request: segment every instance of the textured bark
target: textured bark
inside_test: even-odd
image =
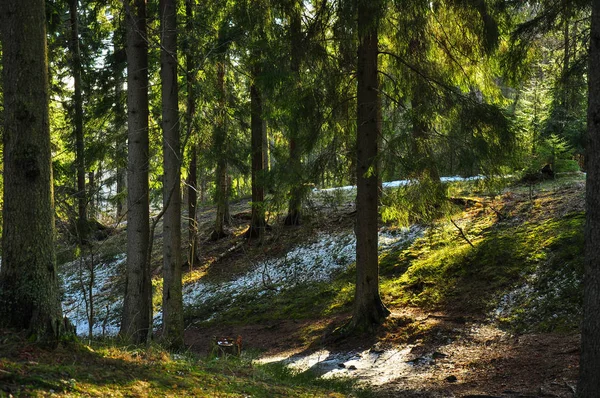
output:
[[[215,195],[215,200],[217,207],[216,212],[215,227],[211,235],[211,240],[216,240],[226,236],[225,228],[227,215],[227,204],[228,200],[227,189],[227,170],[226,147],[227,134],[226,117],[226,101],[225,78],[225,63],[221,60],[217,65],[217,81],[219,96],[217,114],[217,122],[213,130],[214,150],[217,156],[216,179],[215,184],[216,188]]]
[[[350,325],[351,329],[362,331],[370,330],[374,325],[382,322],[389,313],[383,304],[379,294],[378,259],[378,183],[376,161],[377,163],[378,137],[381,133],[380,114],[378,110],[379,100],[377,65],[378,48],[377,19],[378,2],[372,0],[368,2],[359,0],[358,5],[358,28],[359,36],[357,82],[358,86],[357,101],[357,216],[355,232],[357,240],[356,253],[357,275],[353,315]]]
[[[82,69],[79,38],[78,7],[78,0],[69,0],[71,31],[70,50],[72,58],[71,63],[74,85],[74,94],[73,98],[74,110],[75,162],[76,166],[77,194],[77,206],[78,210],[77,223],[77,234],[80,242],[85,242],[89,228],[87,221],[87,205],[85,175],[83,109],[82,86]]]
[[[263,120],[262,99],[259,87],[258,88],[256,80],[260,75],[260,68],[257,66],[253,66],[253,82],[250,87],[251,103],[251,134],[252,168],[251,178],[252,190],[252,210],[250,227],[247,233],[248,238],[259,238],[263,236],[266,225],[265,217],[264,198],[264,158],[265,156],[263,142],[264,136],[263,134],[264,124]]]
[[[127,99],[128,115],[128,172],[127,176],[128,188],[127,269],[125,295],[120,334],[124,339],[133,343],[145,343],[148,339],[151,331],[152,311],[151,303],[152,295],[148,253],[149,239],[149,195],[148,176],[149,154],[148,125],[148,56],[145,0],[125,1],[127,24],[126,45],[127,49],[128,95]]]
[[[166,209],[163,227],[163,297],[162,303],[163,321],[162,339],[175,349],[183,346],[183,335],[184,329],[182,291],[181,230],[180,161],[180,142],[177,71],[177,0],[161,0],[159,5],[160,9],[161,37],[161,78],[162,100],[163,156],[164,175],[163,188],[163,205]]]
[[[298,118],[293,115],[289,128],[290,132],[289,147],[289,164],[291,172],[292,186],[289,193],[290,197],[288,204],[288,213],[284,221],[284,225],[299,225],[301,220],[302,196],[303,192],[301,166],[301,156],[302,152],[298,138],[299,134],[299,125]],[[300,74],[302,51],[302,38],[300,4],[296,4],[292,11],[290,18],[290,36],[291,54],[290,69],[297,87],[300,85]]]
[[[581,335],[581,346],[580,369],[578,388],[578,397],[587,398],[597,397],[600,390],[600,328],[600,208],[598,204],[600,200],[600,70],[598,66],[600,62],[600,0],[593,0],[592,5],[592,16],[588,75],[588,131],[587,154],[585,247],[585,256],[584,299],[583,308],[584,312]]]
[[[116,204],[116,218],[118,222],[125,216],[127,209],[125,193],[127,186],[127,142],[126,117],[126,112],[123,99],[124,91],[124,81],[123,72],[125,67],[124,50],[122,47],[123,35],[122,29],[117,26],[113,37],[113,48],[115,61],[114,68],[115,97],[114,118],[115,129],[117,130],[115,147],[116,149],[116,163],[117,167],[116,174],[116,193],[117,197]]]
[[[194,144],[191,149],[191,155],[187,185],[188,189],[188,240],[189,244],[188,257],[188,263],[191,269],[198,259],[198,226],[196,218],[196,210],[198,198],[197,192],[198,188],[197,163],[198,153],[198,144]],[[193,121],[196,105],[196,100],[194,92],[194,77],[193,79],[194,61],[188,44],[185,52],[187,93],[186,100],[186,132],[188,138],[192,136],[193,128]],[[190,32],[192,28],[193,13],[192,0],[186,0],[185,4],[186,14],[186,29]]]
[[[4,189],[2,259],[0,270],[0,322],[2,326],[26,330],[41,340],[55,340],[63,331],[61,307],[54,248],[54,220],[50,139],[48,108],[49,97],[48,92],[45,7],[43,0],[4,0],[0,8],[2,43],[4,119],[3,144],[3,185]]]

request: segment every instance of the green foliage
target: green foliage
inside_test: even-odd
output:
[[[321,381],[310,375],[294,375],[277,365],[254,366],[251,357],[204,359],[191,353],[181,354],[171,354],[155,346],[145,347],[123,347],[109,342],[96,344],[92,347],[75,342],[62,343],[56,350],[48,351],[23,341],[2,331],[4,339],[9,344],[3,344],[1,365],[4,391],[17,396],[45,396],[49,394],[56,397],[77,396],[159,396],[186,397],[241,396],[266,397],[279,396],[312,397],[319,396],[342,397],[359,391],[348,381]]]
[[[447,215],[451,214],[454,210],[447,197],[446,186],[438,181],[435,181],[429,178],[424,178],[419,181],[413,181],[403,186],[397,188],[384,190],[381,207],[381,217],[384,222],[394,222],[401,226],[409,226],[413,224],[430,224],[439,219]]]

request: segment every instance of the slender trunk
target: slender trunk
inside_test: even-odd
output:
[[[303,188],[301,157],[302,152],[298,138],[300,125],[295,111],[296,107],[293,107],[292,119],[289,128],[290,132],[289,147],[289,163],[291,180],[290,198],[288,204],[288,213],[284,222],[285,225],[299,225],[301,220],[301,215]],[[292,11],[290,26],[291,56],[290,69],[292,73],[295,85],[294,90],[300,90],[300,74],[302,51],[301,12],[300,5],[298,2]]]
[[[85,176],[84,147],[84,138],[83,111],[81,61],[79,38],[78,7],[78,0],[69,0],[71,31],[70,49],[72,57],[72,70],[74,85],[74,94],[73,98],[74,108],[74,116],[75,156],[77,188],[77,205],[78,209],[77,226],[78,237],[80,242],[85,242],[88,234]]]
[[[115,147],[116,151],[116,218],[118,222],[124,217],[127,207],[125,193],[127,186],[127,130],[125,129],[126,121],[126,112],[123,99],[124,92],[123,87],[124,83],[123,72],[125,66],[124,57],[125,52],[122,46],[122,31],[117,25],[113,38],[113,43],[115,58],[114,74],[115,90],[114,124],[117,130]]]
[[[188,186],[188,240],[189,244],[188,255],[188,265],[192,268],[197,261],[198,257],[198,225],[196,217],[196,211],[198,199],[197,191],[198,187],[197,169],[198,147],[195,143],[191,150],[192,150],[189,168],[189,173],[187,182]]]
[[[261,93],[256,81],[260,75],[261,71],[257,64],[253,68],[253,81],[250,87],[251,105],[251,140],[252,162],[252,211],[250,227],[247,233],[248,238],[262,238],[266,224],[265,218],[264,195],[264,156],[265,156],[263,143],[264,135],[264,128],[262,102]]]
[[[96,204],[97,200],[96,195],[96,176],[93,170],[88,173],[88,191],[86,195],[89,198],[88,203],[88,216],[94,218],[96,213]]]
[[[217,81],[219,96],[217,115],[217,122],[214,128],[214,146],[217,156],[216,179],[215,184],[216,188],[215,195],[215,199],[217,207],[216,214],[215,227],[210,239],[217,240],[227,235],[224,228],[226,224],[226,217],[228,197],[227,192],[227,172],[226,145],[227,137],[226,114],[225,68],[224,60],[217,64]]]
[[[41,0],[4,0],[0,9],[0,28],[2,45],[3,111],[3,209],[2,264],[0,268],[0,326],[27,330],[36,339],[56,342],[64,331],[54,247],[55,239],[49,118],[48,71],[46,41],[46,25],[45,2]]]
[[[379,295],[378,256],[378,183],[376,162],[377,162],[378,137],[381,133],[380,114],[377,108],[380,104],[378,86],[377,61],[378,51],[377,16],[380,6],[379,2],[371,0],[368,4],[363,0],[359,0],[358,9],[358,28],[359,36],[357,82],[358,86],[357,101],[357,182],[356,257],[357,277],[352,321],[349,326],[356,331],[364,331],[372,329],[373,325],[381,323],[389,313],[383,304]]]
[[[198,258],[198,226],[196,218],[196,210],[198,199],[197,191],[198,189],[198,178],[197,173],[198,143],[193,143],[191,150],[191,155],[188,179],[188,239],[189,243],[188,262],[190,269],[194,266]],[[191,137],[193,130],[193,120],[196,108],[196,101],[194,91],[194,79],[193,74],[194,64],[189,45],[185,54],[187,94],[186,100],[187,104],[185,117],[186,119],[187,137]],[[185,4],[186,10],[186,28],[188,32],[192,32],[192,23],[193,17],[192,0],[186,0]]]
[[[565,8],[563,17],[564,49],[563,65],[562,76],[562,83],[563,87],[562,98],[562,104],[564,111],[568,114],[571,104],[569,103],[570,95],[569,96],[570,88],[569,69],[571,56],[570,49],[571,44],[570,43],[570,7],[569,2],[565,2]]]
[[[125,0],[127,15],[127,71],[128,93],[127,103],[128,113],[128,172],[127,176],[128,188],[127,269],[125,294],[120,335],[127,340],[136,344],[147,342],[151,332],[152,312],[152,288],[148,253],[150,228],[149,223],[149,194],[148,177],[149,155],[148,120],[149,115],[148,96],[148,56],[146,18],[146,0]]]
[[[181,205],[180,182],[180,140],[178,98],[177,67],[177,0],[161,0],[159,5],[160,9],[161,41],[161,72],[163,149],[164,180],[163,185],[163,205],[166,209],[163,227],[163,296],[162,304],[163,322],[162,339],[173,348],[180,348],[183,344],[184,321],[183,316],[182,285],[181,236]]]
[[[600,200],[600,70],[597,66],[600,62],[600,1],[592,1],[592,10],[588,76],[588,135],[586,164],[587,168],[586,187],[586,214],[584,262],[585,273],[584,282],[583,318],[581,334],[581,352],[577,396],[583,398],[597,397],[600,390],[600,379],[599,375],[600,363],[600,305],[600,210],[598,204]]]

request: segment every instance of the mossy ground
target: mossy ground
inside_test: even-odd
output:
[[[360,396],[368,396],[356,389],[351,381],[320,381],[309,375],[297,375],[280,366],[253,365],[251,359],[245,355],[241,357],[199,357],[193,354],[171,354],[158,347],[141,348],[121,346],[97,342],[90,346],[77,342],[66,342],[51,350],[46,350],[30,343],[19,335],[3,330],[1,334],[4,342],[0,351],[0,396],[15,396],[32,397],[36,396],[71,397],[83,396],[104,397],[310,397],[345,397],[351,392]]]
[[[495,323],[515,333],[534,332],[571,332],[577,330],[580,313],[583,242],[583,187],[579,177],[550,181],[534,187],[515,186],[489,195],[463,183],[454,187],[453,195],[472,199],[451,218],[438,221],[421,237],[380,257],[381,295],[394,314],[373,337],[386,342],[435,342],[456,337],[458,326],[474,321]],[[7,331],[1,331],[0,356],[0,395],[30,396],[224,396],[280,397],[369,395],[369,391],[358,390],[349,382],[324,382],[309,374],[291,374],[283,365],[253,366],[247,351],[244,358],[217,359],[203,354],[172,355],[156,347],[143,349],[96,342],[91,346],[70,342],[53,351],[46,351]],[[273,331],[257,338],[281,340],[281,344],[318,345],[329,332],[349,319],[353,294],[354,268],[350,267],[330,281],[300,285],[288,290],[259,295],[249,292],[232,303],[227,297],[220,297],[188,311],[186,318],[198,335],[233,329],[242,325],[265,325]],[[281,253],[314,232],[325,228],[352,231],[352,209],[345,204],[336,203],[333,210],[307,220],[302,228],[276,231],[260,243],[250,243],[233,252],[226,251],[242,238],[235,234],[217,243],[204,243],[201,263],[185,276],[186,280],[226,280],[240,274],[259,259]],[[513,295],[512,309],[494,317],[494,310],[510,292],[527,292]],[[123,239],[115,238],[106,244],[115,253]],[[294,334],[290,328],[273,326],[285,322],[293,322]],[[482,365],[474,360],[472,370]],[[197,322],[213,314],[210,321]]]

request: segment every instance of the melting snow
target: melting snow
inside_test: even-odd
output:
[[[233,301],[242,294],[252,292],[261,295],[269,291],[280,291],[302,284],[330,280],[336,273],[346,269],[355,262],[356,240],[353,234],[349,233],[320,234],[315,242],[298,246],[282,257],[265,261],[256,265],[245,274],[233,280],[217,284],[200,281],[185,285],[183,289],[184,306],[198,306],[218,297],[227,297]],[[95,313],[93,331],[94,335],[114,335],[118,333],[122,303],[121,294],[116,294],[113,288],[118,272],[119,267],[126,259],[125,254],[121,254],[112,261],[102,262],[95,265],[93,292]],[[88,310],[83,291],[87,290],[90,278],[89,267],[89,258],[75,260],[61,266],[64,287],[63,312],[74,324],[78,335],[87,335],[89,326],[87,314]],[[386,251],[420,236],[424,230],[420,227],[414,227],[397,230],[382,229],[379,234],[380,251]],[[162,315],[159,310],[154,316],[155,326],[160,323]]]
[[[399,349],[391,349],[382,351],[370,350],[334,353],[327,350],[321,350],[308,355],[303,354],[290,356],[275,356],[263,358],[256,362],[264,364],[278,362],[284,363],[290,368],[299,372],[309,371],[325,379],[340,377],[351,377],[359,380],[368,381],[369,385],[379,386],[400,378],[405,378],[409,374],[416,375],[420,370],[415,368],[410,359],[415,356],[411,353],[413,346],[409,345]]]
[[[117,335],[119,328],[119,321],[122,305],[122,297],[116,295],[113,286],[117,278],[119,266],[125,262],[125,254],[120,254],[111,261],[94,264],[94,282],[92,290],[94,303],[94,324],[93,331],[94,335]],[[75,326],[78,335],[87,335],[89,327],[88,314],[88,308],[84,291],[89,295],[88,291],[90,280],[90,256],[61,265],[60,269],[63,275],[63,313]]]

